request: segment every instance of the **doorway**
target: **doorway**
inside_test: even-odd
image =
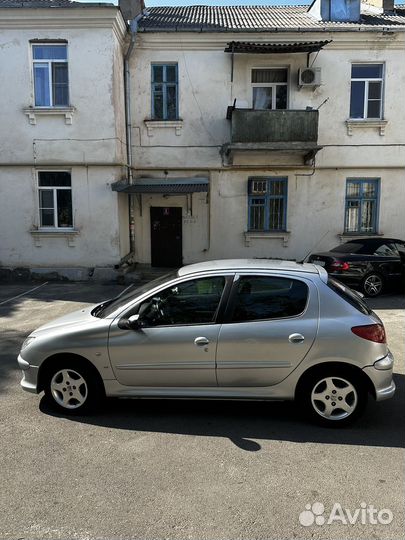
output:
[[[178,267],[182,266],[182,208],[176,207],[150,207],[151,238],[151,265],[154,267]]]

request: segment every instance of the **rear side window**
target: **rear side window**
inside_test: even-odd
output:
[[[328,285],[333,291],[363,314],[369,315],[373,312],[362,299],[361,297],[352,290],[337,280],[329,277],[328,280]]]
[[[238,322],[268,319],[274,319],[297,316],[304,311],[307,303],[308,295],[308,287],[304,282],[294,279],[265,276],[243,276],[238,280],[237,289],[233,301],[233,306],[231,309],[231,322]]]
[[[331,252],[346,253],[356,253],[363,252],[361,253],[367,252],[367,250],[362,243],[351,242],[347,242],[349,243],[342,244],[330,250]]]

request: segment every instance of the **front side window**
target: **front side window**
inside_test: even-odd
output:
[[[32,46],[35,106],[40,107],[64,107],[69,106],[68,72],[67,49],[67,45],[63,44],[38,44]]]
[[[375,249],[373,254],[377,256],[384,257],[398,257],[399,255],[395,244],[393,243],[382,243]]]
[[[238,282],[237,289],[233,302],[233,306],[231,318],[231,322],[238,322],[291,317],[301,314],[305,309],[308,297],[308,287],[304,282],[294,279],[266,276],[241,276]]]
[[[287,202],[287,178],[274,177],[270,178],[262,177],[258,177],[249,179],[248,188],[249,220],[248,227],[250,231],[286,231]]]
[[[62,171],[38,171],[38,178],[39,202],[40,224],[40,228],[73,228],[72,200],[71,181],[71,176],[70,172]]]
[[[377,233],[378,196],[379,192],[379,179],[348,179],[346,185],[346,199],[345,232],[348,233],[359,233],[357,234]]]
[[[178,119],[178,68],[177,64],[152,64],[152,118],[158,120],[174,120]]]
[[[382,119],[382,113],[383,79],[383,64],[353,64],[351,70],[351,88],[350,111],[350,118],[355,119]]]
[[[251,78],[253,97],[252,105],[255,110],[287,109],[288,73],[287,68],[273,68],[271,69],[252,69]]]
[[[143,326],[179,325],[191,325],[213,323],[215,319],[225,285],[225,277],[221,276],[203,278],[191,280],[177,284],[157,293],[151,298],[142,303],[138,310]]]

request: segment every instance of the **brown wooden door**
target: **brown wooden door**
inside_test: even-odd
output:
[[[155,267],[178,267],[182,266],[182,209],[177,207],[150,207],[151,234],[151,265]]]

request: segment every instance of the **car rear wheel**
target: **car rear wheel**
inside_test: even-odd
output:
[[[307,380],[302,386],[299,397],[303,403],[304,408],[312,420],[322,425],[336,427],[349,424],[356,420],[363,412],[367,402],[367,391],[362,382],[354,373],[346,372],[338,369],[320,372]]]
[[[57,411],[72,415],[82,414],[94,411],[101,402],[103,398],[103,390],[96,374],[85,365],[80,365],[80,362],[65,362],[48,370],[44,386],[45,395],[50,406]]]
[[[362,285],[362,291],[366,296],[371,297],[375,297],[381,294],[383,290],[384,285],[383,278],[379,274],[375,273],[371,273],[366,276],[363,280]]]

